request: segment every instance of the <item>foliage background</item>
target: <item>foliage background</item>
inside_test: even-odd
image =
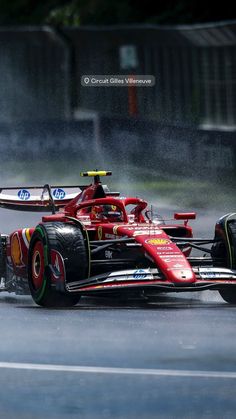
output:
[[[236,16],[232,9],[232,2],[225,1],[223,6],[221,2],[212,2],[207,1],[203,2],[195,0],[181,0],[177,1],[169,0],[161,0],[157,1],[149,0],[74,0],[47,0],[43,1],[35,0],[0,0],[0,25],[39,24],[47,23],[57,25],[95,25],[149,23],[166,24],[184,24],[209,22],[232,19]]]

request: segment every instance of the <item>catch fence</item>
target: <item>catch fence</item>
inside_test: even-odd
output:
[[[0,28],[0,122],[4,122],[53,119],[73,119],[82,113],[91,111],[108,116],[128,116],[130,112],[128,87],[108,87],[90,88],[81,86],[81,76],[85,74],[146,74],[155,76],[156,82],[155,87],[140,87],[136,88],[137,117],[172,125],[234,130],[236,126],[236,21],[217,24],[168,27],[155,25],[104,27],[78,27],[55,29],[48,27]]]

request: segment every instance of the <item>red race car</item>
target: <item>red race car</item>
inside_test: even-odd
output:
[[[44,215],[41,222],[36,227],[20,229],[9,235],[1,234],[0,247],[0,261],[1,291],[20,293],[30,293],[37,304],[47,307],[62,307],[76,305],[82,295],[95,295],[114,294],[118,297],[122,294],[148,297],[163,292],[176,292],[197,291],[210,289],[219,291],[224,300],[230,303],[236,303],[236,214],[232,213],[224,216],[216,223],[214,239],[193,238],[192,229],[188,224],[188,219],[195,219],[196,213],[175,213],[173,221],[165,221],[154,213],[145,200],[135,197],[120,197],[119,192],[112,192],[100,182],[100,176],[110,176],[111,172],[100,171],[84,172],[81,176],[94,176],[94,182],[88,186],[64,186],[59,187],[46,185],[42,188],[37,187],[7,188],[0,189],[0,206],[4,208],[27,211],[51,211],[51,215]],[[192,248],[202,252],[202,256],[191,255]]]

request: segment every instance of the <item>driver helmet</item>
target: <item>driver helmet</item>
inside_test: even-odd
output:
[[[94,219],[100,220],[115,221],[123,221],[123,216],[122,212],[117,206],[108,204],[108,205],[93,206],[92,212]]]

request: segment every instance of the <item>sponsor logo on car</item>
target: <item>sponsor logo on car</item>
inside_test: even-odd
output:
[[[199,271],[201,278],[205,279],[207,278],[212,279],[210,278],[220,277],[220,271],[219,273],[213,268],[214,269],[210,268],[203,268],[205,269],[200,268]]]
[[[121,227],[117,225],[113,227],[113,232],[116,236],[118,233],[118,228]]]
[[[106,280],[103,282],[122,281],[143,280],[152,280],[153,278],[153,274],[159,273],[157,269],[153,269],[147,268],[149,269],[126,270],[117,272],[111,272],[108,276]]]
[[[141,269],[137,269],[139,270],[135,271],[133,275],[134,279],[145,279],[147,275],[147,271],[146,273],[145,270]]]
[[[134,237],[140,235],[157,235],[162,234],[162,231],[160,230],[154,230],[150,229],[148,230],[138,230],[134,231],[133,235]]]
[[[113,232],[114,234],[118,234],[118,229],[120,228],[124,228],[129,231],[132,232],[133,230],[133,234],[134,236],[139,235],[150,235],[148,234],[155,235],[162,234],[162,229],[161,231],[158,227],[152,226],[145,226],[141,225],[137,226],[127,226],[126,224],[124,225],[117,225],[113,227]]]
[[[170,244],[170,240],[166,239],[158,239],[154,238],[152,239],[147,239],[145,242],[148,244],[156,246],[162,245],[166,245]]]
[[[20,200],[24,200],[25,201],[29,199],[30,197],[30,193],[29,191],[25,189],[22,189],[18,191],[18,194],[17,194]]]
[[[53,197],[58,200],[64,199],[66,194],[66,193],[63,189],[59,188],[56,188],[53,192]]]
[[[105,233],[105,238],[110,239],[117,239],[117,236],[113,234],[107,233]]]
[[[27,249],[29,248],[29,244],[31,237],[30,229],[29,228],[25,228],[23,229],[22,230],[22,237],[26,247],[27,247]]]
[[[52,277],[53,281],[58,283],[59,282],[63,290],[64,284],[65,274],[65,270],[64,261],[61,254],[57,251],[53,249],[52,248],[50,252],[51,260],[51,264],[53,268]]]
[[[99,226],[98,229],[97,234],[98,232],[98,240],[102,240],[103,231],[101,226]]]
[[[160,255],[160,259],[161,257],[162,259],[166,257],[174,259],[181,259],[181,260],[185,259],[183,255],[179,254],[170,254],[166,255],[163,255],[165,256]]]
[[[160,232],[159,234],[163,233],[161,232],[163,231],[158,228],[159,227],[152,226],[154,225],[150,226],[151,225],[147,226],[139,225],[140,226],[131,227],[131,229],[140,230],[140,229],[143,230],[149,230],[147,231],[154,230],[156,232]]]
[[[113,252],[109,250],[106,250],[105,253],[105,258],[108,259],[112,259],[113,255]]]
[[[12,237],[11,242],[11,257],[13,261],[14,264],[19,267],[24,265],[22,258],[23,258],[22,249],[20,240],[18,232],[15,232]]]

